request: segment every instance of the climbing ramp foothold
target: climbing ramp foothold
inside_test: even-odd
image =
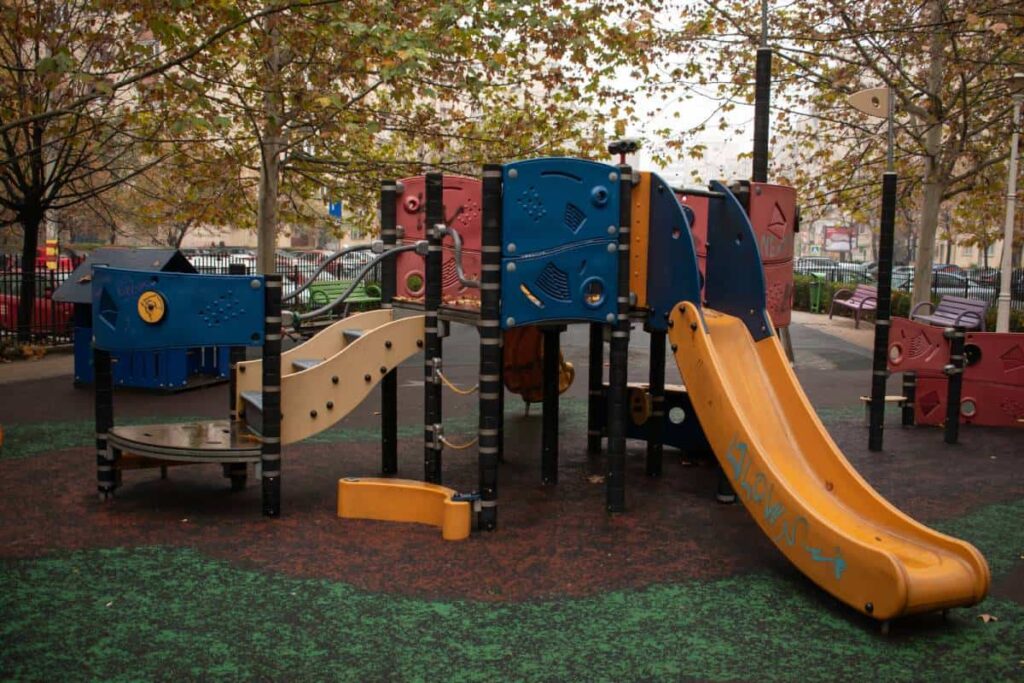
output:
[[[445,540],[454,541],[466,539],[470,534],[472,506],[469,501],[452,500],[458,494],[455,490],[438,485],[411,480],[379,478],[341,478],[338,484],[338,498],[337,513],[340,518],[419,523],[440,527]]]

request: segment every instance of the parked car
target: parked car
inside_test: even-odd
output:
[[[988,285],[984,285],[964,275],[939,266],[933,269],[932,275],[931,294],[939,296],[958,296],[982,300],[991,304],[995,299],[997,292],[996,288]],[[898,273],[894,269],[892,285],[894,290],[908,292],[912,291],[914,275],[913,268],[908,267]]]

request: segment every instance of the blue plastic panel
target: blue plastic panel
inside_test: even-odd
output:
[[[263,344],[264,306],[264,281],[262,276],[233,276],[143,272],[102,267],[93,268],[92,297],[94,343],[100,348],[119,351],[222,345],[258,346]],[[165,301],[165,314],[159,322],[149,324],[138,314],[138,301],[143,292],[156,291]]]
[[[689,301],[700,307],[701,297],[701,286],[695,248],[690,230],[691,226],[685,211],[693,212],[680,204],[668,183],[655,174],[651,174],[647,287],[647,303],[650,310],[648,325],[653,330],[666,331],[668,318],[673,306],[682,301]]]
[[[773,335],[766,309],[766,289],[764,273],[756,239],[750,222],[741,204],[725,185],[713,180],[710,190],[724,194],[723,198],[712,198],[709,202],[708,241],[705,299],[708,307],[741,319],[756,341]]]
[[[541,322],[609,322],[617,311],[618,231],[620,216],[620,183],[617,167],[578,159],[546,158],[511,163],[503,167],[502,280],[502,326],[508,327]]]

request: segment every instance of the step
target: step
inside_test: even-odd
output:
[[[247,428],[251,431],[257,434],[262,434],[262,391],[242,391],[241,398],[244,405],[244,418]]]
[[[292,368],[297,371],[307,370],[320,364],[323,361],[319,359],[298,359],[292,361]]]
[[[364,330],[360,329],[346,329],[341,332],[346,342],[352,342],[360,338],[364,334]]]

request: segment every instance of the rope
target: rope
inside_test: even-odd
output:
[[[464,444],[455,444],[447,440],[444,436],[440,436],[439,439],[442,444],[446,446],[455,450],[464,450],[470,448],[475,445],[478,441],[479,436],[472,439],[472,440]]]
[[[479,390],[479,383],[468,389],[461,389],[448,380],[440,370],[437,373],[443,384],[458,395],[471,395]]]

